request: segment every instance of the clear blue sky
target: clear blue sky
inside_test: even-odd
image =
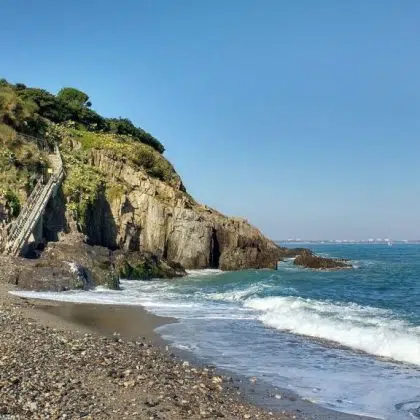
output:
[[[63,86],[78,87],[90,95],[95,110],[104,115],[128,117],[161,140],[167,149],[166,154],[183,178],[188,189],[195,198],[228,214],[244,216],[273,238],[366,238],[371,237],[420,238],[420,2],[416,0],[295,1],[269,0],[148,0],[106,1],[1,0],[1,34],[0,77],[57,92]]]

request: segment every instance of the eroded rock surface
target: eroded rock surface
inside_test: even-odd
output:
[[[57,237],[60,231],[73,232],[81,231],[87,238],[88,244],[101,246],[116,250],[150,253],[166,260],[180,264],[185,268],[219,268],[223,270],[236,270],[250,268],[275,268],[278,260],[278,246],[245,220],[241,218],[230,218],[210,208],[197,203],[185,193],[182,183],[171,185],[151,176],[103,150],[91,150],[89,163],[104,175],[103,183],[97,191],[94,202],[90,205],[86,220],[82,227],[69,211],[63,212],[66,202],[66,197],[59,193],[54,202],[48,207],[46,217],[46,236],[50,238]]]

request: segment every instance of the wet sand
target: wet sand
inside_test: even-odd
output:
[[[154,330],[160,326],[178,321],[173,318],[159,317],[152,314],[140,307],[108,305],[84,304],[82,303],[78,304],[63,302],[41,301],[34,308],[37,313],[37,318],[56,326],[60,323],[62,323],[61,327],[71,328],[80,327],[84,330],[107,336],[117,333],[126,339],[131,340],[135,340],[141,338],[152,342],[157,345],[163,345],[165,342]]]

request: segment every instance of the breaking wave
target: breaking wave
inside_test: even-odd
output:
[[[377,308],[361,306],[356,304],[336,303],[286,296],[288,297],[271,297],[250,299],[245,302],[245,306],[258,311],[260,321],[269,326],[280,330],[336,342],[342,345],[378,356],[414,364],[420,365],[420,332],[419,327],[415,327],[402,320],[394,319],[391,311]]]

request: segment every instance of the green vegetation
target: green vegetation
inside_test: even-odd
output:
[[[13,217],[17,217],[20,213],[21,207],[20,201],[18,197],[14,192],[10,190],[5,190],[7,191],[0,191],[0,194],[5,202],[6,206],[6,208],[11,216]]]
[[[92,105],[89,101],[89,96],[85,93],[81,91],[74,88],[63,88],[58,92],[57,97],[60,100],[70,105],[79,106],[85,106],[89,107]]]
[[[72,211],[74,218],[79,222],[82,232],[86,227],[87,217],[90,206],[94,204],[103,185],[103,175],[92,166],[78,162],[74,162],[68,169],[65,180],[63,184],[63,191],[67,198],[67,206],[68,210]]]
[[[133,140],[150,146],[158,152],[163,153],[165,149],[159,141],[141,128],[135,126],[129,119],[119,118],[104,118],[91,109],[91,103],[87,94],[77,89],[68,87],[63,88],[56,96],[45,90],[37,88],[29,88],[22,84],[10,84],[4,79],[0,79],[0,121],[14,128],[19,131],[35,135],[43,135],[47,128],[48,122],[59,123],[73,122],[81,129],[90,131],[125,135],[130,136]]]
[[[23,133],[34,134],[38,132],[43,132],[44,123],[38,113],[38,107],[35,102],[20,97],[19,91],[7,85],[3,87],[0,83],[0,124],[5,124],[14,129]]]
[[[109,198],[110,202],[113,202],[117,200],[117,199],[121,199],[126,192],[127,192],[127,188],[126,187],[123,183],[109,182],[106,186],[106,190],[105,192],[107,197]]]
[[[22,202],[24,202],[32,189],[37,179],[45,170],[47,159],[46,155],[38,149],[36,145],[21,138],[16,136],[14,129],[4,124],[0,123],[0,194],[7,204],[12,216],[18,216]]]
[[[129,136],[98,133],[77,129],[69,129],[68,132],[71,137],[77,140],[85,151],[93,149],[103,150],[107,152],[108,156],[118,160],[127,161],[139,168],[143,169],[151,176],[157,178],[170,184],[175,184],[180,182],[180,178],[176,173],[172,165],[151,147],[145,144],[133,141]]]
[[[134,126],[134,125],[129,119],[123,118],[111,118],[107,119],[108,131],[114,134],[126,135],[138,140],[143,143],[149,145],[160,153],[163,153],[165,149],[154,137],[142,129]]]

